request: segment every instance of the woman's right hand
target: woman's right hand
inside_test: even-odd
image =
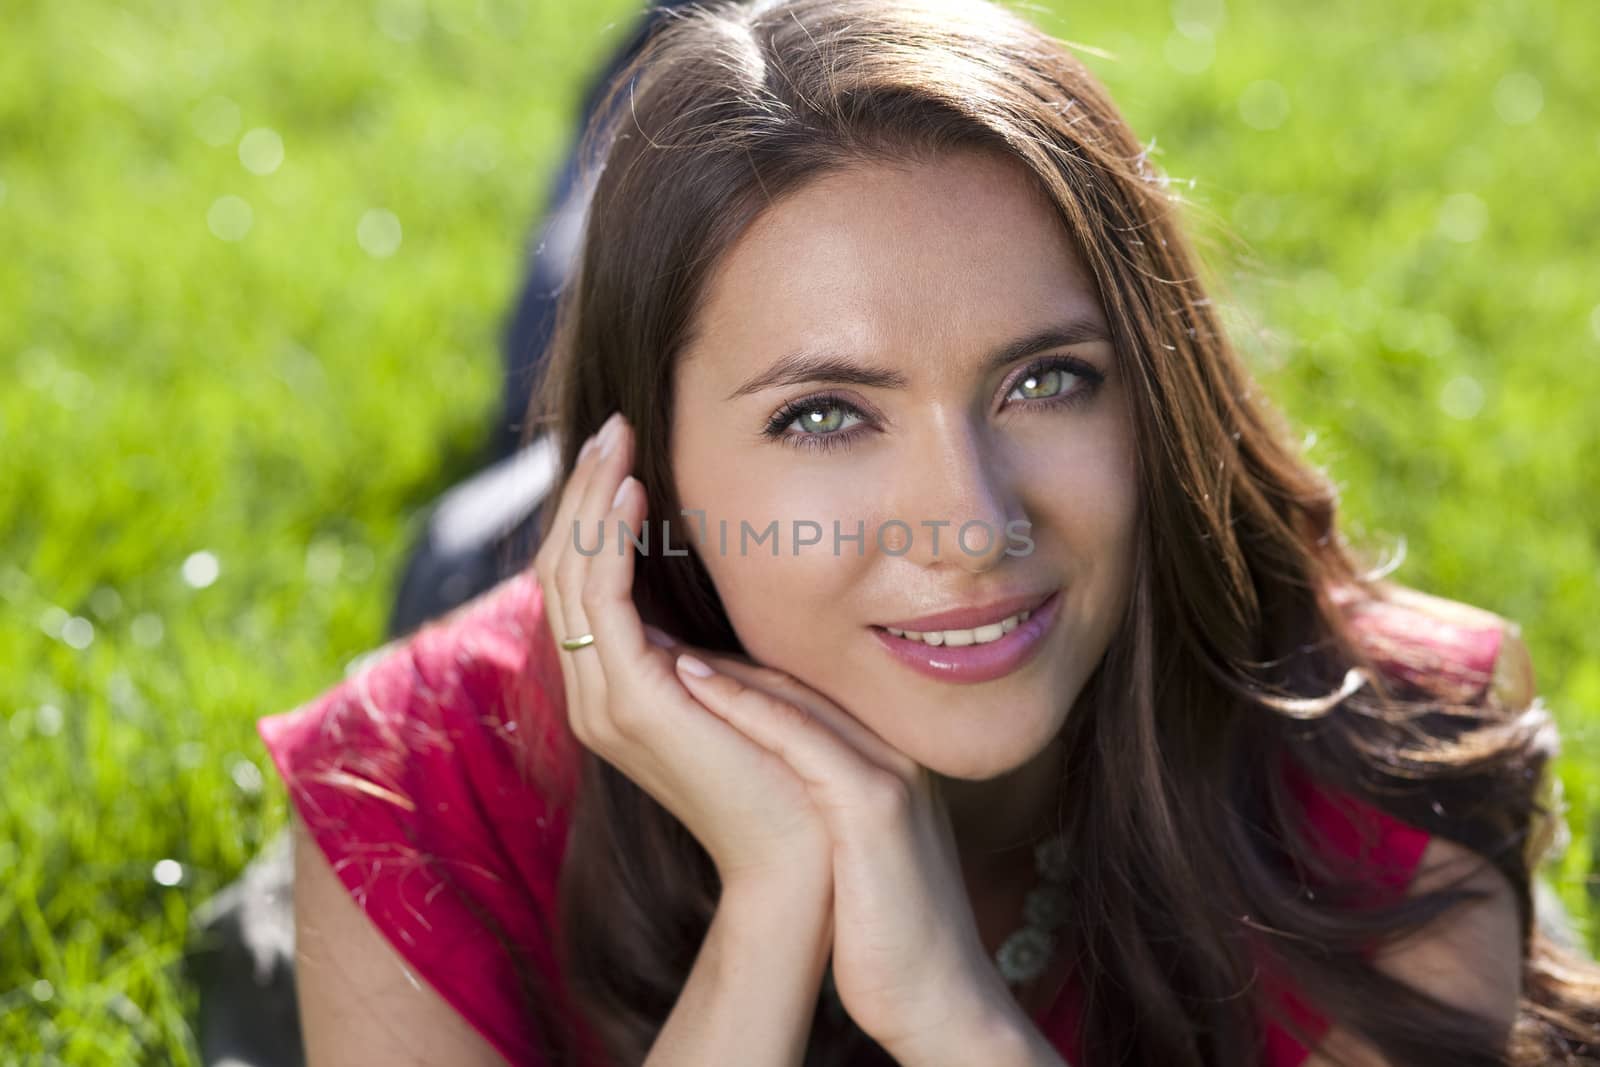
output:
[[[646,499],[642,485],[629,474],[633,461],[633,432],[619,412],[584,444],[533,565],[543,593],[546,618],[556,641],[592,632],[596,642],[587,648],[560,651],[568,719],[575,738],[647,791],[689,829],[713,859],[725,888],[734,883],[778,881],[794,888],[813,878],[819,891],[831,892],[831,842],[825,827],[801,780],[786,762],[704,708],[684,687],[674,668],[679,648],[653,627],[649,636],[631,597],[635,548],[628,536],[617,537],[619,521],[637,534],[645,521]],[[694,651],[713,666],[759,688],[764,668],[739,658]],[[575,549],[575,528],[586,546],[593,545],[603,522],[604,549],[588,557]]]

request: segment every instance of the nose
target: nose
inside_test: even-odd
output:
[[[969,418],[931,423],[924,432],[909,436],[896,491],[881,522],[883,551],[929,567],[957,567],[973,573],[987,572],[1007,557],[1007,548],[1017,551],[1025,547],[1022,500],[1011,464],[982,426],[974,426]]]

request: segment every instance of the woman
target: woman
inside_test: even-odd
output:
[[[1176,221],[1176,202],[1101,89],[1057,41],[983,1],[796,0],[707,6],[676,17],[617,80],[586,146],[597,183],[574,285],[562,295],[549,376],[530,409],[529,434],[552,427],[562,439],[562,484],[534,565],[295,712],[262,720],[262,733],[295,799],[300,998],[311,1062],[547,1063],[1515,1064],[1600,1062],[1600,975],[1546,942],[1532,921],[1531,873],[1553,825],[1539,798],[1554,740],[1513,631],[1492,615],[1406,592],[1364,569],[1337,531],[1333,487],[1297,454],[1227,343]]]

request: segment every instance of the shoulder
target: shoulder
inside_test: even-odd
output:
[[[1370,954],[1372,966],[1411,987],[1492,1021],[1508,1035],[1520,1009],[1523,949],[1521,912],[1517,895],[1507,876],[1484,856],[1447,838],[1430,834],[1353,795],[1313,780],[1294,764],[1285,766],[1310,832],[1346,886],[1360,887],[1354,902],[1389,903],[1444,889],[1463,891],[1463,898],[1427,925],[1403,939],[1378,946]],[[1315,1039],[1310,1048],[1274,1022],[1268,1026],[1266,1062],[1276,1067],[1386,1067],[1387,1061],[1349,1030],[1300,1001],[1291,989],[1286,994],[1287,1006]]]
[[[1448,1001],[1503,1021],[1508,1030],[1514,1020],[1521,991],[1521,926],[1516,894],[1505,874],[1482,855],[1437,835],[1430,840],[1408,889],[1409,897],[1445,889],[1462,889],[1473,895],[1408,941],[1390,945],[1376,954],[1375,963],[1383,970]]]
[[[540,593],[531,572],[523,572],[419,631],[365,656],[344,679],[299,708],[258,720],[258,730],[286,787],[308,851],[313,847],[338,885],[407,967],[513,1062],[537,1062],[526,999],[531,986],[559,971],[550,937],[575,772],[558,669],[547,648]]]
[[[520,573],[445,616],[356,659],[343,679],[295,709],[258,719],[258,732],[313,832],[324,822],[313,801],[339,790],[414,816],[414,821],[471,814],[435,804],[424,811],[423,797],[455,786],[470,787],[495,809],[504,808],[509,793],[536,792],[555,802],[570,791],[570,756],[558,662],[551,651],[537,583],[530,572]]]
[[[1412,987],[1493,1021],[1508,1035],[1520,1009],[1522,969],[1522,917],[1517,894],[1504,872],[1482,855],[1452,840],[1428,833],[1368,803],[1300,777],[1293,783],[1310,823],[1329,852],[1346,859],[1359,859],[1368,878],[1381,884],[1384,898],[1413,897],[1443,889],[1464,890],[1464,898],[1410,937],[1379,948],[1372,956],[1374,966]],[[1516,623],[1477,607],[1393,586],[1383,599],[1352,603],[1347,607],[1354,634],[1392,682],[1411,694],[1516,715],[1534,700],[1535,687],[1530,656]],[[1357,1067],[1384,1067],[1385,1059],[1349,1031],[1333,1024],[1312,1052],[1292,1061],[1315,1067],[1339,1063]]]
[[[1345,587],[1334,594],[1358,642],[1377,662],[1390,682],[1439,698],[1464,704],[1483,703],[1510,709],[1525,707],[1536,691],[1531,659],[1517,623],[1483,608],[1386,582],[1370,596]]]
[[[1559,749],[1557,726],[1539,697],[1532,656],[1517,621],[1465,603],[1385,583],[1370,597],[1346,589],[1333,598],[1343,604],[1353,635],[1404,700],[1444,701],[1459,707],[1475,708],[1494,727],[1511,727],[1525,739],[1530,757],[1532,796],[1529,825],[1517,829],[1525,835],[1524,862],[1531,871],[1566,841],[1559,781],[1552,758]]]
[[[1383,972],[1446,1003],[1490,1020],[1509,1038],[1518,1015],[1522,992],[1522,954],[1520,916],[1515,894],[1506,876],[1476,852],[1437,836],[1429,841],[1407,892],[1410,896],[1445,888],[1459,888],[1474,894],[1412,937],[1385,947],[1374,956],[1374,964]],[[1388,1061],[1349,1030],[1334,1025],[1304,1062],[1305,1067],[1387,1067]]]

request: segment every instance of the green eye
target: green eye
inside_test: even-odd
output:
[[[1023,399],[1043,399],[1059,395],[1065,384],[1063,379],[1077,376],[1058,367],[1051,367],[1030,372],[1018,381],[1013,390],[1023,390]]]
[[[766,438],[806,450],[851,448],[857,438],[868,432],[872,417],[846,398],[833,394],[820,394],[786,403],[768,421],[762,432]],[[1089,402],[1105,379],[1105,374],[1084,361],[1066,356],[1051,356],[1038,360],[1014,379],[1007,400],[1016,395],[1026,409],[1038,411],[1065,409]]]
[[[768,422],[764,431],[765,436],[793,446],[810,449],[847,447],[857,435],[856,427],[867,423],[867,416],[854,404],[841,396],[824,394],[786,403]]]
[[[817,406],[804,410],[792,421],[801,428],[802,432],[810,434],[825,434],[834,432],[841,427],[848,416],[844,409],[836,405],[828,404]]]

